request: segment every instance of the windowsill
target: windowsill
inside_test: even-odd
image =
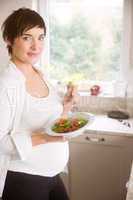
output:
[[[84,91],[79,91],[78,94],[82,97],[86,97],[99,98],[109,98],[116,99],[117,98],[124,99],[127,97],[123,96],[116,96],[113,94],[102,93],[97,95],[91,95],[90,92]]]
[[[126,99],[127,93],[127,86],[126,82],[122,81],[115,81],[111,82],[103,81],[96,82],[92,81],[86,81],[80,82],[79,80],[78,87],[78,92],[81,97],[86,97],[103,98],[110,98],[115,99],[119,98],[122,99]],[[66,91],[66,84],[60,82],[54,81],[56,83],[53,85],[57,85],[57,87],[60,91],[61,93],[65,93]],[[91,93],[90,91],[93,86],[97,86],[96,85],[100,87],[100,91],[98,95],[91,95]]]

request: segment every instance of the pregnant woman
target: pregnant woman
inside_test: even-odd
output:
[[[36,12],[27,8],[20,8],[12,13],[4,22],[2,26],[3,38],[7,45],[8,52],[10,57],[9,66],[1,72],[0,77],[0,189],[2,200],[68,200],[69,198],[59,175],[62,172],[68,161],[69,155],[68,142],[61,136],[50,136],[44,131],[48,123],[56,118],[65,116],[72,106],[76,97],[76,90],[73,88],[69,88],[69,94],[65,96],[64,101],[61,101],[55,89],[49,82],[44,71],[35,65],[42,53],[45,43],[46,29],[45,24],[41,16]]]

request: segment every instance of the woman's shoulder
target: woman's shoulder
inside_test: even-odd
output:
[[[13,68],[9,66],[8,67],[1,71],[0,74],[0,84],[3,86],[7,87],[16,86],[20,83],[21,83],[21,78],[20,80],[17,74]]]
[[[18,78],[16,73],[9,67],[7,67],[7,68],[0,72],[0,98],[1,96],[4,100],[5,97],[5,100],[8,96],[9,99],[17,99],[21,100],[20,99],[22,96],[23,98],[23,87],[22,83],[19,78]],[[17,96],[14,96],[17,95],[19,94],[19,96],[18,97],[20,97],[20,98],[15,98],[13,98]]]

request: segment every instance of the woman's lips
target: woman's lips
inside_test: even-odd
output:
[[[27,52],[28,56],[32,57],[36,57],[40,54],[38,53],[28,53]]]

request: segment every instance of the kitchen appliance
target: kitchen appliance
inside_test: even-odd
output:
[[[107,115],[108,117],[116,119],[122,119],[120,120],[127,119],[129,118],[129,114],[127,112],[115,110],[112,110],[108,112]]]

